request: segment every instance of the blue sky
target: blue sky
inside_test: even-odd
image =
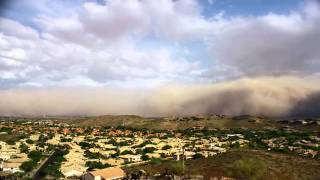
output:
[[[226,12],[226,14],[231,16],[234,15],[256,15],[254,16],[266,14],[270,12],[278,13],[283,14],[287,14],[292,10],[297,10],[304,2],[305,1],[297,0],[280,0],[282,1],[276,0],[239,0],[212,0],[213,4],[210,4],[210,1],[203,1],[201,2],[205,4],[204,6],[205,14],[209,14],[209,16],[213,12],[221,11],[222,10]]]
[[[202,5],[202,15],[208,18],[220,11],[224,11],[226,16],[233,16],[237,15],[246,16],[254,16],[263,15],[271,12],[275,13],[284,14],[288,14],[290,11],[299,9],[305,2],[301,0],[281,0],[283,1],[275,0],[233,0],[202,0],[197,2]],[[33,21],[33,17],[43,13],[41,7],[46,5],[35,5],[31,1],[25,0],[20,1],[16,0],[8,1],[9,0],[4,0],[4,2],[1,6],[3,12],[1,16],[17,20],[22,23],[37,28],[36,24]],[[82,4],[86,2],[86,0],[65,1],[56,1],[46,1],[48,7],[49,5],[53,12],[49,14],[56,16],[67,15],[70,9],[81,9]],[[96,2],[100,4],[105,4],[105,0],[87,0],[87,2]],[[40,0],[38,4],[43,4]]]

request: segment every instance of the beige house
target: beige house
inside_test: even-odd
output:
[[[123,159],[125,163],[137,162],[141,161],[141,155],[135,155],[128,154],[124,155],[118,156]]]
[[[6,162],[0,165],[2,167],[0,167],[3,171],[7,171],[13,173],[19,172],[23,172],[23,171],[19,169],[19,168],[22,163],[18,163],[12,162],[13,163],[9,162]]]
[[[155,153],[147,153],[146,155],[150,158],[161,158],[161,155],[159,153],[153,152]]]
[[[83,174],[82,180],[116,180],[123,179],[126,175],[124,171],[121,168],[117,167],[110,167],[112,168],[107,168],[99,170],[89,172],[84,175]]]
[[[99,153],[104,156],[106,157],[110,157],[111,155],[116,153],[116,151],[114,150],[100,150]]]

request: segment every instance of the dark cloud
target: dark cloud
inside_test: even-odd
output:
[[[295,105],[291,111],[290,115],[294,117],[319,117],[320,115],[320,92],[316,92],[314,93],[313,93],[308,96],[295,104]]]
[[[206,114],[215,114],[238,115],[246,114],[270,116],[285,116],[300,115],[309,116],[318,115],[320,92],[319,80],[304,78],[284,77],[272,78],[264,78],[244,79],[210,85],[169,86],[151,90],[123,90],[106,88],[96,89],[77,88],[73,89],[12,89],[0,91],[0,114],[5,115],[15,115],[19,114],[40,115],[46,114],[59,115],[78,115],[127,114],[133,114],[149,116],[189,115]]]
[[[1,0],[0,3],[0,16],[3,16],[6,12],[6,11],[10,4],[11,1],[12,3],[12,0]]]

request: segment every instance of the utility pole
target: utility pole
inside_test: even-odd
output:
[[[185,154],[185,150],[183,146],[182,151],[183,151],[182,158],[182,165],[183,175],[185,172],[185,168],[184,159],[185,155],[184,157]]]

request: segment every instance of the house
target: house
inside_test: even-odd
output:
[[[146,155],[150,158],[161,158],[161,155],[159,153],[153,152],[155,153],[147,153]]]
[[[181,160],[182,158],[182,157],[187,160],[190,159],[194,158],[193,157],[196,153],[192,151],[185,151],[181,153],[182,152],[180,152],[174,155],[174,159],[177,161]]]
[[[104,156],[107,157],[109,157],[113,154],[118,153],[114,150],[100,150],[99,153]]]
[[[70,171],[63,172],[63,175],[68,178],[71,177],[79,177],[84,173],[82,171],[76,170],[68,170]]]
[[[107,168],[94,171],[89,172],[84,175],[83,174],[82,180],[116,180],[123,179],[126,175],[124,171],[121,168],[117,167],[109,167],[111,168]]]
[[[213,156],[217,154],[216,152],[208,151],[203,151],[199,153],[201,154],[206,158],[210,156]]]
[[[11,158],[6,161],[9,163],[21,163],[21,164],[29,159],[27,155],[28,154],[21,153],[19,154],[13,155],[10,157]]]
[[[224,148],[219,147],[215,147],[213,148],[212,149],[212,150],[218,153],[222,153],[226,152],[226,149]]]
[[[4,148],[7,144],[6,142],[0,141],[0,149]]]
[[[4,170],[2,171],[7,171],[13,173],[20,172],[24,172],[19,169],[19,168],[21,164],[22,163],[8,163],[6,162],[2,164],[1,165],[0,169]]]
[[[92,153],[97,153],[101,150],[98,148],[91,148],[88,150]]]
[[[40,136],[39,134],[34,134],[30,136],[30,140],[34,141],[38,141]]]
[[[141,161],[141,155],[135,155],[128,154],[124,155],[118,156],[123,159],[125,163],[128,163]]]
[[[185,151],[184,154],[184,158],[188,160],[188,159],[192,159],[193,157],[196,153],[192,151]]]
[[[169,156],[170,155],[170,151],[168,150],[158,150],[154,152],[157,153],[163,156]]]
[[[83,155],[83,151],[79,146],[71,143],[69,144],[72,148],[68,154],[65,157],[67,161],[63,162],[61,165],[61,170],[62,174],[66,177],[79,177],[86,171],[87,167],[85,167],[86,158]]]
[[[11,156],[7,154],[1,154],[0,152],[0,160],[6,161],[10,159]]]
[[[119,148],[120,153],[121,153],[125,151],[130,151],[135,152],[135,149],[133,149],[129,146],[123,146]]]

